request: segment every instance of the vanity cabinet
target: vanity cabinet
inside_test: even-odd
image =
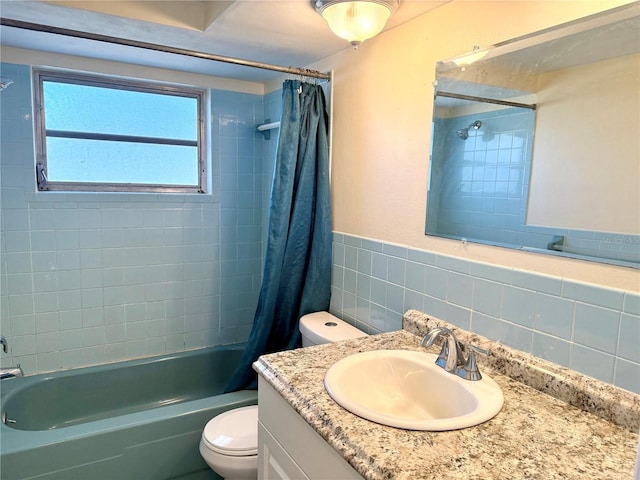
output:
[[[267,381],[259,377],[258,468],[258,478],[265,480],[298,479],[316,479],[337,478],[347,480],[362,480],[363,478],[285,401]]]

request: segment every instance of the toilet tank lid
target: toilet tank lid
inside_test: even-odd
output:
[[[342,340],[367,336],[367,334],[338,318],[326,311],[322,311],[304,315],[300,320],[300,330],[302,334],[314,343],[319,344],[334,342]]]
[[[214,451],[224,455],[237,456],[243,456],[256,455],[258,443],[257,435],[258,427],[258,406],[248,406],[227,411],[211,419],[205,426],[202,437],[207,447]]]

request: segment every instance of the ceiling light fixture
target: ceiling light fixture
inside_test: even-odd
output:
[[[331,30],[338,36],[350,42],[353,47],[357,48],[364,41],[375,36],[382,31],[388,19],[398,6],[400,0],[316,0],[315,9],[327,22]]]

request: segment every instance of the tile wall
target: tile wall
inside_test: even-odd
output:
[[[29,66],[2,63],[2,75],[14,79],[14,84],[0,94],[1,163],[0,171],[2,231],[0,250],[0,332],[9,340],[9,352],[1,355],[2,366],[20,363],[27,374],[71,368],[245,340],[250,329],[261,278],[263,221],[268,203],[265,161],[275,140],[268,142],[254,128],[264,120],[264,96],[224,91],[211,91],[212,128],[211,133],[213,195],[101,194],[35,193]],[[277,98],[269,100],[269,109],[277,109]]]
[[[611,289],[561,278],[471,261],[355,236],[334,232],[331,312],[371,334],[401,329],[401,314],[411,307],[510,346],[640,394],[640,294],[633,292]]]
[[[443,139],[433,148],[429,202],[429,231],[458,237],[477,238],[496,243],[520,244],[525,222],[527,193],[533,126],[535,115],[533,111],[517,108],[511,108],[490,112],[435,120],[434,125],[434,138]],[[479,120],[482,124],[479,130],[469,129],[467,139],[461,139],[455,132]],[[438,199],[431,203],[432,198]]]

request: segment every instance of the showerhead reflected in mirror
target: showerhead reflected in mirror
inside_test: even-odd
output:
[[[438,62],[435,86],[433,130],[427,207],[426,234],[640,268],[640,144],[637,133],[640,127],[640,4],[635,3],[491,47],[479,61],[461,67],[453,61]]]
[[[474,130],[478,130],[481,126],[482,125],[481,121],[477,120],[475,122],[471,123],[468,127],[461,129],[456,132],[457,136],[463,140],[464,140],[468,139],[469,135],[469,131],[470,129]]]

